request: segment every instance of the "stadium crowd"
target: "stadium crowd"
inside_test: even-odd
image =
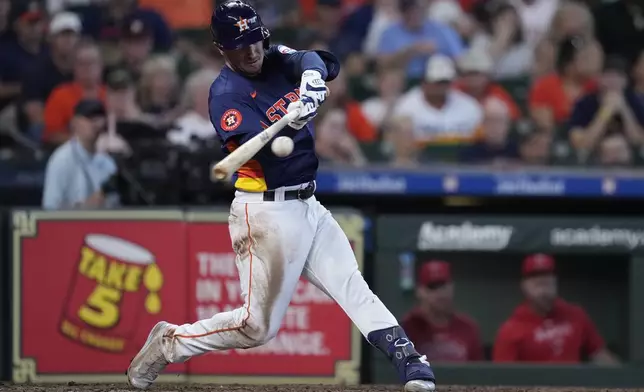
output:
[[[317,120],[317,150],[323,162],[357,166],[375,162],[410,168],[434,161],[498,164],[633,166],[644,159],[644,5],[638,0],[601,1],[541,0],[248,0],[258,7],[272,33],[272,41],[300,49],[329,49],[342,59],[344,70],[330,85],[332,93]],[[168,12],[153,8],[154,0],[0,0],[0,148],[33,145],[55,148],[68,140],[77,102],[96,99],[105,105],[107,131],[99,136],[96,148],[107,153],[128,153],[130,124],[144,124],[147,132],[161,132],[170,143],[187,146],[197,140],[216,136],[208,117],[208,86],[225,64],[209,39],[207,7],[193,7],[205,23],[190,30],[172,28]]]

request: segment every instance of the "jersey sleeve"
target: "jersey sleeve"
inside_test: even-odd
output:
[[[239,94],[228,93],[226,94],[212,96],[209,100],[209,107],[210,119],[223,145],[229,145],[231,141],[240,145],[263,130],[263,117],[261,112],[258,112],[250,100],[253,98],[250,95],[246,98]]]
[[[510,321],[508,321],[501,326],[494,343],[492,355],[492,360],[495,362],[516,362],[519,358],[518,340],[516,334],[516,325]]]
[[[580,308],[579,311],[579,315],[583,328],[583,346],[585,353],[592,357],[605,347],[604,341],[593,322],[588,315],[584,310]]]
[[[295,80],[299,80],[303,72],[307,70],[316,70],[320,72],[325,81],[331,81],[335,79],[340,71],[340,63],[336,56],[327,51],[297,51],[284,45],[277,45],[269,47],[268,57],[279,57],[280,61],[289,75]]]

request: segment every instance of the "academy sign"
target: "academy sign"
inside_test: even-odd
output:
[[[637,230],[622,228],[608,228],[597,225],[586,228],[553,228],[550,233],[550,242],[552,246],[563,247],[617,247],[624,248],[631,250],[644,246],[644,230]]]
[[[496,225],[476,225],[468,221],[459,224],[449,225],[443,225],[432,222],[426,222],[422,225],[419,233],[417,246],[419,250],[470,250],[493,251],[501,250],[507,247],[514,231],[514,227],[510,226]]]

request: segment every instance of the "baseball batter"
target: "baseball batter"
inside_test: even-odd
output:
[[[192,324],[176,325],[161,321],[154,327],[142,349],[132,361],[127,373],[129,383],[136,388],[148,388],[168,364],[181,362],[210,351],[256,347],[270,341],[277,333],[301,274],[339,304],[371,344],[385,354],[395,366],[406,391],[434,391],[435,378],[428,362],[416,350],[395,318],[368,286],[361,274],[348,239],[329,211],[318,202],[314,195],[318,160],[315,154],[313,127],[309,121],[316,116],[318,107],[325,101],[327,93],[325,82],[333,80],[340,70],[339,62],[331,53],[320,51],[296,51],[284,46],[269,45],[269,32],[254,8],[240,0],[232,0],[218,6],[211,17],[211,28],[215,44],[226,60],[226,65],[210,89],[210,117],[226,151],[230,152],[286,114],[290,104],[298,105],[301,115],[279,134],[293,139],[295,148],[289,156],[279,158],[267,146],[237,171],[233,179],[237,191],[230,209],[229,228],[241,284],[244,305],[236,310],[220,313]]]

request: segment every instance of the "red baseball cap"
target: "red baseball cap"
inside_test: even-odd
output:
[[[555,272],[555,261],[553,257],[549,255],[539,253],[530,255],[525,258],[522,265],[522,274],[524,277],[531,276],[537,274],[547,274]]]
[[[444,261],[436,260],[431,260],[424,263],[423,264],[420,269],[418,283],[424,286],[439,284],[445,283],[451,281],[451,269],[449,263]]]

